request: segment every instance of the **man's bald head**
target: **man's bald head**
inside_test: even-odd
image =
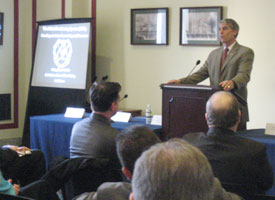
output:
[[[209,100],[207,101],[206,108],[207,120],[208,126],[215,127],[230,128],[234,126],[238,123],[239,117],[239,104],[237,100],[231,93],[222,91],[221,92],[217,92],[211,96]]]

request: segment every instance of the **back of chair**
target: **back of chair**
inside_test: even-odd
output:
[[[275,196],[273,196],[262,194],[252,194],[248,195],[247,199],[254,200],[275,200]]]
[[[63,191],[63,196],[65,200],[69,200],[73,198],[73,197],[81,194],[85,192],[89,192],[96,191],[97,189],[102,183],[107,182],[112,182],[121,181],[122,179],[120,168],[119,170],[116,165],[116,168],[111,161],[106,162],[106,159],[94,159],[92,158],[90,159],[83,160],[82,164],[80,165],[78,170],[74,173],[70,179],[66,184],[65,195]]]
[[[99,185],[100,185],[105,182],[109,181],[109,182],[122,180],[120,175],[120,179],[116,178],[114,178],[114,174],[111,174],[108,166],[99,169],[89,165],[84,168],[81,169],[74,174],[69,181],[72,184],[73,188],[73,196],[78,195],[83,193],[84,192],[96,191]]]
[[[229,192],[231,192],[237,194],[242,197],[246,200],[275,200],[275,196],[273,196],[265,195],[264,192],[258,194],[257,188],[254,188],[254,190],[250,188],[246,188],[244,185],[228,183],[223,182],[222,185],[225,190]]]
[[[46,175],[42,177],[42,180],[46,180],[50,182],[51,185],[54,189],[56,191],[62,188],[62,192],[64,200],[69,200],[73,197],[80,194],[84,192],[88,192],[95,191],[99,185],[107,181],[121,181],[122,177],[119,168],[111,161],[107,159],[91,158],[73,158],[71,159],[67,159],[62,162],[49,171]]]
[[[16,196],[8,194],[0,193],[0,200],[33,200],[35,199],[25,198],[27,197]]]

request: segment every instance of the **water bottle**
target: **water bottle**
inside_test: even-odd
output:
[[[146,108],[146,116],[145,114],[146,118],[146,124],[151,124],[152,116],[152,110],[150,104],[148,104]]]

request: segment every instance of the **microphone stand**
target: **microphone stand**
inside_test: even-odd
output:
[[[189,78],[189,77],[194,70],[200,63],[202,61],[198,60],[197,61],[195,65],[189,73],[188,75],[185,79],[183,83],[183,85],[186,81],[187,83],[187,81]]]

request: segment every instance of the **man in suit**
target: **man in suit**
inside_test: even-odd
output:
[[[17,183],[24,186],[30,183],[39,179],[45,172],[45,159],[43,153],[39,150],[32,150],[26,147],[20,147],[12,145],[5,145],[0,148],[0,170],[2,171],[3,175],[6,179],[12,179],[13,183]]]
[[[119,159],[122,166],[122,171],[129,181],[132,179],[132,175],[135,162],[142,153],[142,152],[146,150],[151,146],[155,144],[160,142],[160,140],[154,132],[149,128],[145,126],[139,125],[133,125],[123,130],[117,137],[116,140],[116,148]],[[117,200],[127,200],[131,191],[131,184],[126,182],[107,182],[98,187],[97,192],[85,193],[75,198],[77,200],[110,200],[108,199]]]
[[[240,194],[244,196],[249,193],[262,193],[271,187],[273,183],[273,173],[272,168],[267,158],[266,149],[265,145],[259,143],[237,135],[236,132],[241,115],[239,108],[239,104],[235,97],[231,93],[222,91],[221,92],[217,92],[211,96],[206,105],[206,112],[205,116],[209,129],[207,133],[189,133],[182,138],[200,149],[208,159],[213,169],[214,174],[223,184],[224,188]]]
[[[110,82],[102,82],[93,84],[90,89],[90,98],[91,108],[93,112],[90,116],[78,122],[73,126],[71,138],[70,143],[70,157],[73,158],[77,157],[104,158],[112,158],[116,157],[115,146],[115,138],[120,132],[111,126],[111,117],[116,114],[118,110],[120,97],[119,93],[121,89],[120,83]]]
[[[115,138],[120,132],[111,126],[111,117],[117,113],[119,106],[120,97],[120,93],[121,87],[119,83],[113,82],[102,82],[100,83],[94,83],[91,87],[89,92],[90,101],[91,105],[92,113],[89,117],[82,120],[78,122],[73,126],[71,138],[70,143],[70,158],[82,157],[93,158],[107,158],[113,163],[114,169],[118,171],[116,174],[120,173],[119,166],[119,162],[116,153],[115,142]]]
[[[223,19],[219,24],[219,29],[220,39],[223,44],[223,46],[212,51],[203,66],[196,72],[185,78],[180,79],[176,80],[172,80],[168,81],[168,84],[196,84],[204,80],[209,77],[210,79],[210,84],[216,86],[221,86],[224,91],[234,91],[240,99],[246,102],[247,100],[247,85],[250,79],[254,57],[253,50],[247,47],[240,45],[236,40],[239,30],[239,26],[235,20],[231,19]],[[248,110],[246,105],[242,109],[244,119],[248,120]]]
[[[153,146],[147,151],[143,152],[135,164],[132,182],[132,188],[133,192],[130,197],[130,200],[183,200],[187,199],[198,200],[240,200],[239,196],[227,192],[222,188],[218,179],[214,177],[211,167],[207,159],[201,151],[181,139],[177,138],[178,139],[172,139],[164,143],[157,144]]]

